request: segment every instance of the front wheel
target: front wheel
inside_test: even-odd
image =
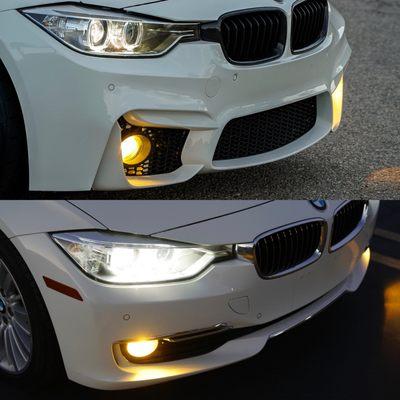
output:
[[[32,331],[30,321],[23,297],[15,281],[3,260],[0,259],[0,367],[5,373],[15,375],[22,374],[29,366],[32,356]]]
[[[65,375],[59,350],[53,327],[45,305],[38,288],[28,268],[11,243],[6,239],[0,241],[0,379],[4,379],[18,384],[22,383],[24,388],[31,390],[41,389],[57,382]]]

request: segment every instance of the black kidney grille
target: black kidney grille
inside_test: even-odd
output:
[[[323,228],[323,221],[314,221],[291,227],[281,231],[276,232],[264,237],[257,242],[255,246],[255,252],[257,263],[257,267],[261,276],[265,278],[269,278],[283,274],[308,261],[312,261],[320,248],[322,240]]]
[[[275,10],[266,10],[262,11],[251,11],[244,13],[236,14],[225,17],[221,23],[221,34],[222,46],[227,56],[231,61],[241,63],[263,61],[281,56],[284,50],[286,39],[286,18],[282,11]]]
[[[365,209],[368,203],[367,201],[351,201],[341,208],[339,210],[335,215],[334,219],[332,235],[331,243],[331,247],[335,247],[346,238],[351,238],[352,234],[356,232],[362,221]]]
[[[327,32],[328,12],[328,4],[327,0],[306,0],[294,7],[292,15],[292,33],[291,42],[292,52],[301,51],[315,45],[325,37]]]
[[[122,131],[122,138],[129,134],[133,129],[139,133],[149,138],[152,144],[152,149],[150,155],[143,163],[132,166],[124,165],[125,174],[128,176],[146,176],[170,173],[182,166],[181,156],[183,148],[190,131],[186,130],[161,128],[151,128],[131,127]]]
[[[315,125],[317,117],[317,103],[316,96],[302,101],[267,111],[235,119],[229,122],[223,130],[214,155],[214,161],[227,160],[257,155],[269,152],[275,150],[293,142],[309,132]]]

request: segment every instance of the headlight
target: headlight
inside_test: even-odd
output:
[[[95,231],[75,232],[59,233],[51,235],[53,239],[75,262],[85,273],[94,279],[108,283],[123,284],[138,284],[175,281],[192,278],[200,273],[215,261],[232,256],[232,246],[196,246],[188,244],[163,241],[146,237],[141,237],[125,234]]]
[[[199,40],[199,29],[197,24],[174,23],[153,21],[126,14],[95,10],[73,6],[63,5],[65,6],[54,6],[26,9],[22,13],[66,45],[76,50],[89,54],[101,56],[120,56],[129,57],[158,56],[168,51],[180,41]]]

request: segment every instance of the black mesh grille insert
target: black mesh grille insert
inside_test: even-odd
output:
[[[125,174],[128,176],[146,176],[170,173],[182,166],[181,154],[189,132],[188,130],[171,129],[163,128],[152,128],[132,127],[120,120],[120,124],[122,128],[122,140],[131,133],[138,133],[148,137],[152,144],[152,149],[148,158],[143,163],[132,166],[128,165],[124,165]]]
[[[307,133],[314,127],[317,117],[317,99],[314,97],[302,101],[267,111],[235,119],[229,122],[224,129],[222,133],[214,155],[214,161],[226,160],[257,155],[269,152],[277,149],[293,142]]]
[[[331,243],[331,248],[337,245],[352,234],[359,226],[363,218],[365,208],[368,203],[367,201],[363,201],[352,201],[348,203],[339,210],[335,215],[334,220]]]
[[[327,32],[328,8],[327,0],[306,0],[294,7],[292,15],[292,37],[291,41],[292,51],[301,51],[315,45],[325,37]]]
[[[287,26],[286,17],[283,12],[276,10],[263,10],[259,11],[251,11],[243,13],[231,15],[224,18],[221,23],[221,32],[222,46],[228,59],[234,62],[257,62],[278,57],[282,55],[285,46]]]
[[[311,222],[291,227],[281,231],[266,236],[258,241],[255,246],[255,252],[258,270],[261,276],[265,278],[270,278],[284,273],[304,263],[309,260],[311,261],[319,249],[321,244],[324,224],[321,220]]]

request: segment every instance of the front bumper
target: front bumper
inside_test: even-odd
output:
[[[219,44],[203,42],[181,44],[165,56],[153,59],[136,59],[126,60],[91,57],[76,53],[59,43],[16,11],[0,12],[1,53],[14,81],[22,106],[28,138],[30,186],[31,190],[114,190],[167,185],[188,180],[197,173],[219,171],[263,164],[290,156],[314,144],[331,131],[332,123],[331,94],[335,88],[348,62],[351,52],[344,33],[344,20],[336,10],[332,8],[327,38],[320,46],[307,53],[293,55],[288,45],[284,55],[278,60],[255,66],[234,66],[226,60]],[[317,95],[318,105],[317,123],[312,130],[293,143],[265,154],[228,161],[213,161],[213,155],[223,128],[232,119],[299,101]],[[121,163],[119,118],[130,111],[143,125],[190,129],[190,133],[182,152],[182,166],[172,173],[143,177],[126,177]]]
[[[158,285],[132,286],[113,286],[97,283],[83,275],[46,234],[23,235],[12,240],[30,267],[47,306],[56,332],[68,377],[79,384],[101,389],[124,389],[148,385],[221,367],[250,357],[262,350],[268,339],[298,324],[324,308],[345,292],[356,290],[364,278],[369,262],[369,254],[364,251],[368,246],[376,220],[377,204],[372,203],[366,225],[357,237],[336,252],[330,253],[327,247],[318,261],[298,271],[278,279],[262,280],[251,263],[237,259],[217,263],[200,276],[189,281]],[[168,337],[176,333],[208,328],[225,322],[234,329],[265,326],[261,329],[229,342],[209,353],[181,360],[152,364],[117,363],[113,351],[113,345],[122,340],[136,340],[142,338]],[[77,289],[83,298],[82,302],[65,296],[46,287],[42,276],[47,276]],[[330,231],[332,221],[328,221]]]

